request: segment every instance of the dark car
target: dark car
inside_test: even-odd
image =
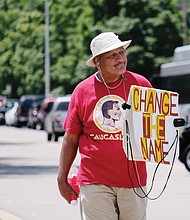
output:
[[[38,120],[37,116],[40,108],[42,104],[43,100],[39,99],[41,100],[34,101],[32,104],[32,105],[29,110],[28,115],[27,127],[29,128],[36,129],[37,124]]]
[[[28,119],[29,111],[33,103],[39,101],[39,100],[43,100],[45,98],[44,95],[25,95],[21,97],[19,101],[19,105],[16,113],[16,126],[20,127],[21,126],[26,126],[28,121]]]
[[[39,109],[38,111],[37,109],[36,124],[36,129],[38,130],[42,130],[44,129],[44,125],[45,119],[49,112],[51,111],[53,104],[56,100],[56,98],[54,97],[49,97],[45,98],[41,104],[40,108]]]
[[[0,97],[0,125],[4,124],[4,111],[6,104],[6,98],[4,97]]]
[[[179,160],[185,165],[186,169],[190,172],[190,124],[187,124],[184,129],[179,140]]]
[[[47,137],[48,141],[51,141],[52,137],[54,137],[54,141],[58,141],[59,136],[63,136],[65,132],[65,131],[62,126],[66,117],[70,100],[70,96],[65,96],[63,97],[58,97],[54,103],[52,109],[47,116],[45,120],[45,129],[47,132]]]

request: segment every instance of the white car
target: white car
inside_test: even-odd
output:
[[[5,113],[5,124],[9,126],[11,126],[15,125],[16,121],[16,113],[18,106],[18,102],[15,102],[13,107]]]
[[[63,136],[65,132],[65,131],[62,127],[67,114],[69,104],[71,95],[68,95],[63,97],[58,97],[54,103],[52,108],[51,110],[46,117],[44,126],[47,133],[47,140],[50,141],[51,141],[53,136],[54,140],[54,141],[58,141],[59,136]]]

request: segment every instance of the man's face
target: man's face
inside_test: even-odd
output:
[[[99,58],[99,63],[101,70],[103,74],[112,74],[119,75],[123,74],[126,70],[127,63],[127,59],[124,48],[123,47],[119,47],[121,48],[118,48],[100,55]]]

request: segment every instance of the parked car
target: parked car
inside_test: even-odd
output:
[[[37,118],[38,113],[43,101],[43,98],[42,100],[40,99],[38,100],[33,102],[30,108],[29,109],[28,115],[27,126],[29,128],[36,129],[38,119]]]
[[[49,112],[51,111],[53,104],[56,100],[56,98],[54,97],[47,97],[49,98],[45,98],[42,103],[38,111],[37,112],[36,125],[36,129],[38,130],[42,130],[44,129],[44,125],[45,119]]]
[[[0,96],[0,107],[4,106],[5,105],[6,97],[4,97]]]
[[[6,104],[5,105],[6,101],[6,98],[4,97],[0,97],[0,125],[4,124],[4,113],[3,109],[5,108]]]
[[[66,96],[62,97],[58,97],[54,103],[52,109],[47,116],[45,120],[45,129],[47,133],[47,140],[50,141],[52,140],[52,137],[54,137],[54,141],[58,141],[59,136],[63,136],[65,132],[65,131],[62,127],[67,114],[69,104],[70,100],[70,96]]]
[[[9,109],[5,114],[5,124],[9,126],[14,126],[16,123],[16,113],[18,106],[18,102],[14,102],[14,104],[13,108]]]
[[[20,127],[21,126],[26,126],[28,121],[28,118],[29,110],[34,102],[40,100],[42,100],[46,97],[43,95],[25,95],[21,96],[21,97],[19,101],[19,105],[17,109],[16,116],[16,126]]]
[[[15,102],[17,102],[17,101],[16,99],[12,99],[4,98],[4,101],[1,103],[0,108],[0,124],[3,125],[5,124],[5,116],[6,112],[13,108]]]
[[[179,160],[185,165],[186,169],[190,172],[190,124],[187,124],[184,129],[179,140]]]

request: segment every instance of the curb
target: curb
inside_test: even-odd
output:
[[[0,220],[24,220],[19,217],[15,215],[4,210],[0,209]]]

